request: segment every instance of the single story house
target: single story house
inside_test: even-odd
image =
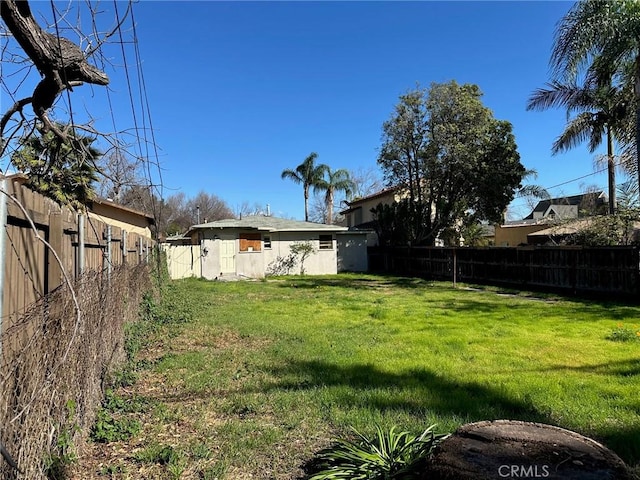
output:
[[[135,233],[148,238],[152,238],[152,228],[155,223],[154,217],[138,210],[118,204],[110,200],[104,199],[95,199],[90,201],[87,205],[88,214],[90,218],[95,218],[109,225],[117,227],[126,230],[130,233]]]
[[[253,215],[237,219],[227,219],[192,226],[185,235],[191,237],[192,243],[200,246],[201,276],[208,279],[216,279],[235,276],[239,277],[260,278],[270,274],[300,273],[300,255],[295,259],[291,248],[297,244],[309,243],[311,251],[304,261],[304,270],[306,274],[336,274],[339,270],[360,271],[367,271],[366,235],[359,232],[349,232],[347,227],[284,219],[265,215]]]

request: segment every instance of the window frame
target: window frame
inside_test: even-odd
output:
[[[334,241],[333,234],[320,234],[319,237],[319,250],[333,250],[334,248]],[[327,246],[327,242],[329,242],[329,246]],[[326,240],[328,236],[329,240]],[[325,237],[324,239],[322,238]]]
[[[253,253],[262,251],[262,238],[260,233],[241,232],[238,236],[239,240],[239,253]]]

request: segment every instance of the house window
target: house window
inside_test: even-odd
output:
[[[242,233],[239,235],[240,245],[239,252],[246,252],[261,251],[261,235],[258,233]]]
[[[264,247],[266,249],[271,249],[271,237],[265,235],[263,239]]]
[[[332,235],[320,235],[319,238],[319,248],[322,249],[333,249],[333,239]]]

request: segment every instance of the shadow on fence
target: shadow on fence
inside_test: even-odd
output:
[[[370,271],[398,275],[481,284],[502,286],[517,289],[542,291],[588,297],[640,301],[640,260],[639,247],[600,247],[588,248],[576,247],[462,248],[430,247],[368,247]]]

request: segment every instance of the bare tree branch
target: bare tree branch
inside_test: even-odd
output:
[[[102,71],[88,63],[85,56],[79,46],[67,39],[45,32],[32,16],[28,1],[6,0],[0,0],[0,16],[18,43],[29,57],[43,77],[35,88],[31,98],[31,103],[35,114],[43,123],[46,129],[50,129],[63,138],[64,134],[58,130],[47,117],[47,112],[53,105],[57,97],[62,91],[84,83],[89,83],[99,85],[106,85],[110,82],[108,76]]]

